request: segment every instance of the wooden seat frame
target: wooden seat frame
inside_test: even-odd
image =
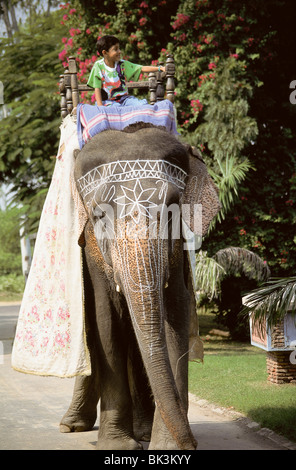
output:
[[[127,86],[128,90],[133,89],[147,89],[149,92],[149,102],[151,105],[164,99],[166,93],[166,98],[173,102],[174,101],[175,80],[174,82],[175,69],[174,60],[172,55],[167,55],[165,67],[165,72],[153,72],[149,73],[148,80],[135,82],[127,82]],[[59,88],[61,97],[61,114],[62,118],[66,117],[77,106],[80,101],[80,93],[82,92],[93,91],[93,89],[85,84],[78,84],[76,57],[74,56],[70,56],[68,63],[68,67],[60,78]]]

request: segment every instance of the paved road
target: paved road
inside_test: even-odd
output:
[[[10,364],[12,343],[18,311],[18,306],[0,307],[0,343],[3,347],[4,353],[0,360],[0,407],[1,411],[0,426],[0,450],[93,450],[96,442],[98,422],[91,432],[64,434],[59,433],[59,421],[68,407],[72,394],[74,379],[62,379],[51,377],[42,377],[24,374],[14,371]],[[199,443],[198,450],[286,450],[291,447],[289,442],[271,433],[267,430],[259,430],[254,428],[255,424],[238,415],[230,414],[221,409],[215,408],[203,400],[191,397],[189,413],[189,419],[193,432]]]

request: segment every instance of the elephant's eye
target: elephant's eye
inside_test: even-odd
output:
[[[92,213],[92,217],[94,221],[95,222],[99,220],[104,218],[106,215],[106,211],[102,210],[99,206],[95,206],[97,207],[94,207]]]

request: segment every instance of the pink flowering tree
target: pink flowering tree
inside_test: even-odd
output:
[[[75,0],[62,6],[65,32],[60,51],[61,64],[66,64],[68,55],[76,55],[80,81],[85,83],[96,58],[96,39],[105,34],[116,34],[120,41],[123,58],[145,65],[165,60],[166,53],[173,53],[176,65],[176,84],[175,103],[177,111],[178,129],[183,138],[200,149],[219,187],[224,210],[210,235],[205,242],[210,252],[228,244],[252,249],[270,263],[276,273],[287,273],[295,264],[295,234],[283,235],[287,227],[291,227],[296,203],[295,180],[296,168],[293,162],[292,135],[293,108],[288,109],[288,99],[285,95],[285,78],[282,73],[291,70],[292,55],[288,55],[290,41],[287,27],[282,26],[279,34],[276,19],[281,13],[278,1],[272,0],[264,5],[258,0],[249,0],[242,2],[226,0],[111,0],[107,2]],[[286,81],[286,95],[291,80],[296,78],[291,75]],[[279,117],[284,108],[286,98],[286,106],[282,125]],[[284,1],[285,12],[289,10],[289,1]],[[285,175],[282,180],[278,181],[278,173]],[[90,103],[92,96],[82,97]],[[263,177],[265,182],[263,188],[261,182]],[[280,41],[281,37],[285,38],[285,43]],[[279,167],[276,173],[271,169]],[[269,164],[265,163],[268,154]]]

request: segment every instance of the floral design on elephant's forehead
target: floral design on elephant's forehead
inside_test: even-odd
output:
[[[160,181],[164,183],[171,183],[175,185],[182,191],[184,191],[187,174],[178,166],[164,160],[123,160],[100,165],[91,170],[78,180],[78,188],[82,198],[89,207],[95,198],[98,190],[100,190],[104,201],[108,202],[112,200],[115,194],[115,186],[109,183],[125,183],[129,181],[135,181],[134,186],[121,184],[122,196],[117,198],[117,204],[124,204],[125,209],[131,210],[132,206],[143,215],[145,204],[150,203],[150,199],[156,190],[155,182],[153,187],[143,187],[142,182],[144,179],[149,181],[153,180]],[[164,189],[160,187],[160,194],[163,195]],[[122,198],[126,198],[124,203]]]
[[[133,181],[133,187],[128,187],[121,185],[121,190],[123,195],[114,199],[115,203],[122,207],[119,218],[123,218],[127,216],[131,216],[135,223],[138,224],[142,216],[150,218],[152,217],[150,211],[151,207],[157,207],[157,205],[151,201],[151,197],[155,194],[156,188],[148,188],[144,189],[140,180],[137,179],[136,181]]]

